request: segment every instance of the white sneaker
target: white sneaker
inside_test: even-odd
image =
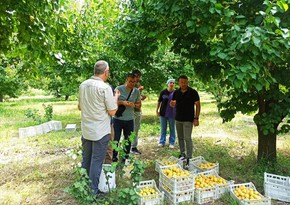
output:
[[[169,148],[174,149],[174,145],[171,145],[170,143]]]
[[[158,146],[159,147],[164,147],[164,144],[159,143]]]

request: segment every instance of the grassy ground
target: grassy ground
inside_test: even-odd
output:
[[[53,204],[79,204],[69,195],[62,190],[73,182],[73,171],[72,166],[73,160],[66,155],[67,151],[80,146],[80,131],[70,132],[61,131],[48,133],[40,136],[25,138],[18,138],[18,128],[36,124],[32,120],[25,117],[25,111],[29,108],[36,108],[43,112],[43,104],[53,104],[54,120],[60,120],[64,128],[68,124],[76,124],[80,128],[80,113],[77,109],[77,101],[62,101],[52,98],[40,98],[35,97],[0,103],[0,204]],[[214,101],[209,95],[201,92],[202,110],[200,118],[200,126],[193,129],[194,156],[202,155],[209,161],[214,162],[218,161],[220,165],[220,175],[226,179],[240,183],[252,181],[258,190],[263,193],[263,172],[267,172],[290,176],[290,134],[278,137],[278,163],[275,168],[271,168],[266,165],[256,165],[257,132],[251,116],[238,114],[232,122],[223,124],[218,115]],[[172,150],[167,147],[162,148],[157,147],[159,130],[159,120],[155,115],[156,97],[150,96],[143,105],[143,117],[140,135],[139,147],[143,154],[137,158],[145,161],[147,165],[143,176],[143,180],[154,179],[158,183],[158,174],[155,170],[155,160],[167,158],[171,156],[178,156],[178,146]],[[233,204],[230,196],[225,196],[214,204]],[[117,185],[122,184],[122,180],[118,178]],[[278,202],[273,200],[273,204],[287,204]]]

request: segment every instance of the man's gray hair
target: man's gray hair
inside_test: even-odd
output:
[[[100,60],[96,62],[94,68],[94,74],[97,75],[105,73],[105,71],[109,69],[109,66],[107,62],[103,60]]]

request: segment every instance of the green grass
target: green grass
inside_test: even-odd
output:
[[[38,98],[34,97],[0,103],[0,204],[12,205],[17,204],[78,204],[74,198],[63,191],[65,187],[71,185],[74,181],[72,165],[74,161],[65,153],[72,149],[77,149],[80,145],[80,113],[77,108],[77,101],[64,101],[54,98]],[[205,93],[200,93],[202,106],[200,118],[200,126],[193,128],[194,156],[202,156],[210,162],[219,162],[221,176],[228,180],[233,180],[237,183],[253,182],[258,190],[263,193],[263,172],[267,172],[290,176],[290,134],[279,135],[277,140],[278,150],[278,162],[275,167],[256,163],[257,145],[257,133],[255,124],[251,120],[252,116],[237,114],[235,119],[228,123],[223,123],[217,112],[216,106],[213,97]],[[159,177],[155,169],[155,161],[179,155],[178,147],[172,150],[167,147],[161,148],[157,146],[160,131],[159,120],[155,113],[157,96],[151,96],[143,102],[143,115],[140,133],[140,147],[142,155],[136,157],[145,162],[147,166],[143,175],[144,180],[154,179],[158,185]],[[34,121],[25,117],[25,111],[30,108],[38,109],[43,113],[43,103],[53,105],[53,119],[61,121],[63,128],[68,124],[74,123],[78,126],[77,132],[67,132],[63,130],[29,138],[18,138],[18,128],[35,125]],[[234,204],[230,196],[226,195],[214,204]],[[118,188],[127,185],[128,181],[124,184],[124,179],[117,178]],[[272,204],[278,204],[274,200]]]

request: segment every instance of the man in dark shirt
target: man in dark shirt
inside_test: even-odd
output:
[[[191,136],[193,126],[199,126],[199,116],[201,107],[200,100],[198,92],[194,89],[188,86],[188,79],[186,75],[181,75],[178,79],[178,81],[180,88],[174,92],[174,94],[170,104],[172,107],[176,106],[176,114],[175,118],[176,122],[176,128],[178,139],[180,151],[180,160],[188,159],[192,158],[192,150],[193,148]],[[186,155],[185,153],[186,150]]]

